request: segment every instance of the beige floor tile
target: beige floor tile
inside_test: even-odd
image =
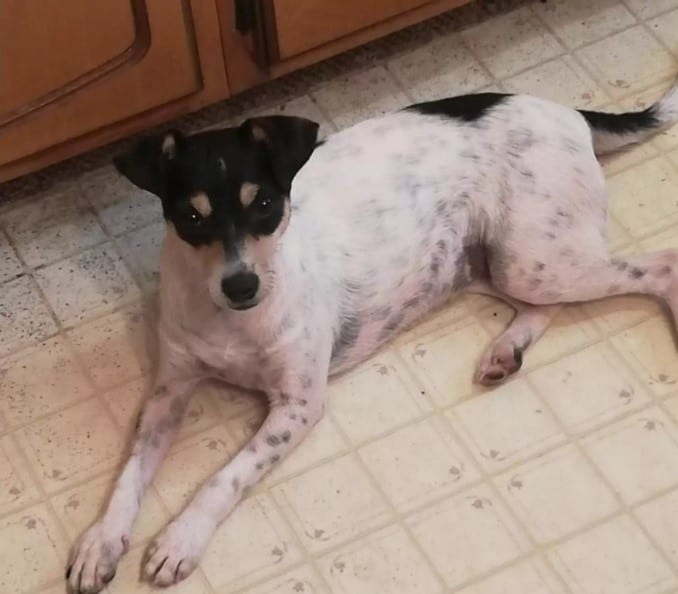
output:
[[[146,582],[139,579],[145,548],[141,546],[132,549],[127,555],[123,557],[118,567],[115,579],[107,587],[106,594],[154,594],[158,592],[158,588],[152,587]],[[185,580],[171,587],[173,594],[211,594],[211,591],[205,582],[202,572],[198,569]]]
[[[676,536],[678,532],[678,490],[674,490],[662,496],[639,507],[635,511],[635,515],[653,539],[662,549],[675,565],[678,560],[678,548],[676,544]]]
[[[480,486],[430,507],[406,520],[413,535],[450,588],[460,586],[469,580],[476,578],[514,559],[528,550],[529,544],[523,531],[510,517],[502,502],[486,486]]]
[[[347,455],[318,467],[275,487],[272,491],[305,547],[312,552],[317,552],[344,541],[389,520],[392,515],[387,505],[353,455]]]
[[[151,366],[149,351],[152,351],[155,332],[146,321],[146,311],[139,303],[77,328],[66,334],[74,346],[89,373],[98,387],[104,389],[141,376],[148,372]]]
[[[663,316],[652,318],[641,324],[618,334],[611,339],[613,344],[649,389],[658,396],[666,395],[676,390],[678,378],[678,357],[672,335],[672,330],[668,319]]]
[[[14,426],[25,423],[92,395],[92,388],[68,342],[61,335],[0,361],[0,409],[8,423]]]
[[[136,228],[142,227],[161,218],[161,204],[159,199],[151,194],[137,188],[130,182],[115,170],[113,166],[109,165],[88,173],[80,179],[80,185],[84,196],[91,202],[98,213],[99,218],[110,233],[117,235]]]
[[[564,56],[535,67],[529,70],[505,80],[504,85],[509,92],[529,94],[558,102],[567,105],[579,108],[592,108],[608,101],[606,94],[598,84],[590,78],[571,56]]]
[[[399,80],[405,89],[418,101],[425,101],[473,92],[490,83],[491,79],[488,74],[465,46],[458,34],[449,34],[442,37],[437,37],[417,49],[399,55],[388,62],[388,68]]]
[[[331,418],[326,415],[313,429],[310,434],[303,442],[305,447],[298,447],[287,457],[280,462],[264,480],[264,486],[279,482],[285,478],[302,472],[311,467],[331,460],[345,453],[349,447]]]
[[[133,434],[135,424],[142,407],[143,402],[150,392],[151,384],[150,377],[146,376],[121,385],[105,392],[101,396],[102,400],[106,403],[116,421],[124,434],[130,438]],[[197,393],[190,400],[176,439],[182,439],[204,430],[216,424],[219,420],[213,402],[203,393]]]
[[[210,584],[221,592],[232,592],[281,571],[302,560],[302,552],[292,532],[268,495],[258,495],[243,502],[216,532],[201,562],[201,566]]]
[[[463,32],[463,37],[470,48],[495,77],[502,78],[509,76],[562,53],[563,49],[556,39],[537,19],[528,8],[524,7],[509,13],[494,18]]]
[[[54,512],[64,527],[72,542],[97,519],[107,502],[117,477],[117,473],[107,473],[88,482],[62,492],[51,497],[50,501]],[[138,517],[133,528],[131,542],[132,546],[149,539],[159,532],[170,519],[153,490],[148,490],[144,495]]]
[[[632,169],[627,170],[609,179],[611,213],[626,229],[634,238],[641,238],[650,233],[659,231],[671,224],[678,222],[678,212],[675,205],[675,189],[678,185],[678,173],[665,158],[659,157],[646,162]]]
[[[573,446],[569,445],[527,463],[497,477],[495,483],[506,500],[538,543],[544,543],[565,537],[617,511],[619,506],[613,494],[587,460]]]
[[[553,0],[546,3],[533,3],[533,9],[549,26],[568,47],[573,48],[601,39],[615,32],[636,24],[636,19],[620,0]]]
[[[651,17],[674,8],[678,8],[678,0],[654,0],[650,1],[644,0],[624,0],[631,10],[632,10],[643,19]]]
[[[657,148],[653,142],[647,142],[636,145],[630,146],[619,152],[600,156],[599,159],[608,182],[609,194],[609,203],[613,203],[617,196],[616,188],[623,187],[619,185],[615,186],[611,184],[612,177],[653,158],[660,154]],[[629,110],[621,108],[615,107],[605,110],[611,113],[621,113]],[[622,229],[626,230],[623,224]]]
[[[317,573],[311,566],[304,564],[270,580],[260,585],[245,590],[242,594],[329,594],[328,590]],[[223,594],[229,594],[233,591],[229,588],[222,590]]]
[[[33,502],[40,498],[40,493],[23,459],[15,441],[11,436],[0,437],[0,486],[0,514],[8,513]]]
[[[77,193],[59,193],[46,195],[41,200],[31,201],[20,207],[12,210],[4,217],[5,227],[16,248],[23,259],[30,266],[35,267],[47,264],[72,255],[84,249],[104,241],[106,237],[90,205]]]
[[[44,505],[39,505],[0,520],[0,543],[11,543],[11,546],[3,546],[3,562],[0,571],[0,591],[15,594],[27,592],[45,585],[55,579],[63,576],[64,566],[66,560],[67,546],[55,520]]]
[[[159,268],[161,247],[166,227],[164,221],[158,221],[144,227],[126,233],[119,238],[116,245],[118,250],[131,270],[141,282],[143,289],[154,290],[158,288],[160,279],[160,273]]]
[[[383,66],[376,66],[371,69],[354,73],[340,77],[313,91],[312,95],[317,103],[324,109],[338,128],[344,128],[362,120],[396,110],[405,106],[410,102],[406,95],[399,90],[390,76]]]
[[[613,98],[620,98],[653,85],[663,78],[672,78],[675,73],[675,58],[654,38],[643,27],[637,26],[621,32],[583,48],[577,50],[577,54],[591,72]]]
[[[603,342],[558,360],[529,374],[530,380],[558,417],[568,431],[576,433],[598,426],[647,403],[649,399],[645,389],[611,348]]]
[[[199,385],[196,392],[204,393],[212,400],[220,415],[224,420],[228,420],[248,414],[268,406],[267,402],[264,395],[229,386],[222,382],[214,381],[207,381]]]
[[[601,430],[583,440],[582,445],[600,471],[629,505],[654,495],[660,491],[678,483],[678,430],[673,421],[657,408],[652,408],[618,422],[611,426]]]
[[[229,434],[223,426],[216,426],[200,433],[174,443],[162,464],[153,482],[160,499],[169,511],[174,515],[180,512],[199,487],[228,462],[236,450],[233,446]]]
[[[22,450],[31,464],[44,489],[49,493],[66,488],[100,472],[113,469],[121,459],[124,443],[110,416],[98,399],[93,398],[61,411],[28,425],[17,433]]]
[[[450,327],[455,327],[459,324],[463,324],[465,320],[473,316],[473,312],[477,311],[487,306],[492,300],[483,296],[466,294],[456,294],[440,309],[424,316],[422,320],[395,337],[393,345],[398,347],[411,343],[430,334],[437,334],[443,329]]]
[[[357,444],[403,424],[415,420],[430,410],[430,404],[422,393],[422,388],[412,381],[407,369],[396,357],[386,352],[372,360],[368,366],[363,366],[355,372],[332,381],[328,390],[329,408],[333,417],[353,444]]]
[[[359,454],[371,473],[376,479],[385,495],[398,510],[402,512],[461,488],[471,481],[478,479],[479,475],[474,465],[451,435],[449,429],[442,419],[435,417],[407,426],[360,449]]]
[[[23,273],[23,266],[18,258],[14,249],[10,244],[8,239],[4,232],[0,231],[0,283],[13,279]]]
[[[56,333],[57,327],[32,278],[28,276],[23,276],[0,285],[0,317],[3,321],[0,333],[0,357],[41,341]]]
[[[574,594],[588,594],[594,592],[601,594],[624,594],[628,593],[659,594],[675,584],[675,578],[667,564],[654,549],[640,529],[626,516],[621,516],[571,539],[552,550],[549,555],[556,568]]]
[[[677,225],[662,232],[654,234],[650,237],[639,242],[639,244],[641,251],[646,252],[659,251],[667,249],[678,249],[678,225]]]
[[[555,420],[538,398],[535,393],[523,379],[517,378],[461,404],[448,412],[449,417],[460,436],[467,444],[477,462],[490,473],[520,461],[554,446],[565,439]]]
[[[659,303],[650,297],[629,295],[585,303],[581,307],[594,322],[607,335],[611,335],[625,329],[636,325],[650,318],[662,315],[662,311]]]
[[[540,559],[529,559],[515,564],[481,581],[456,592],[456,594],[561,594],[565,591],[550,569]]]
[[[36,279],[58,318],[64,326],[71,326],[111,310],[139,298],[140,294],[139,290],[120,257],[111,244],[104,244],[39,270],[35,274]]]
[[[399,526],[392,526],[368,536],[320,559],[319,564],[333,594],[418,594],[422,593],[433,594],[442,592],[442,587],[425,560],[405,531]]]
[[[443,406],[482,392],[481,388],[473,383],[475,368],[483,352],[491,344],[491,337],[479,323],[472,319],[462,321],[400,347],[399,352],[416,377],[430,393],[437,404]]]

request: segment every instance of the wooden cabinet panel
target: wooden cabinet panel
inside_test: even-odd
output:
[[[50,95],[75,83],[79,79],[104,67],[106,63],[118,58],[133,45],[135,38],[135,21],[133,7],[129,1],[111,0],[70,0],[63,2],[36,0],[4,0],[0,9],[0,32],[2,36],[0,58],[0,71],[2,75],[3,91],[0,95],[0,122],[4,122]]]
[[[272,0],[274,25],[277,35],[277,53],[280,60],[286,59],[393,17],[405,13],[428,3],[430,0],[364,0],[360,1],[336,0]]]
[[[0,70],[0,85],[4,93],[13,77],[19,88],[11,90],[2,111],[5,120],[0,122],[0,164],[8,163],[166,103],[200,91],[202,82],[190,15],[190,7],[180,0],[88,0],[92,7],[84,12],[95,19],[96,28],[90,30],[81,21],[84,2],[80,0],[3,0],[0,22],[0,53],[6,61],[17,60],[18,66]],[[72,47],[62,50],[67,38],[72,34],[74,40],[93,48],[86,57]],[[10,11],[23,3],[30,4],[30,8],[22,8],[24,15],[31,11],[32,19],[17,22]],[[44,81],[34,83],[29,74],[24,77],[16,72],[22,67],[30,74],[54,70]],[[39,8],[53,5],[58,6],[63,15],[52,20],[53,12]],[[29,38],[41,38],[34,51],[27,51]],[[50,48],[49,43],[58,39],[60,45]],[[12,55],[21,48],[23,55]]]

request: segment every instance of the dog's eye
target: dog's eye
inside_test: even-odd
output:
[[[264,214],[270,211],[271,207],[273,203],[271,198],[266,196],[261,196],[263,197],[257,199],[255,203],[255,207],[259,213]]]
[[[193,226],[198,226],[203,223],[204,219],[196,210],[191,210],[186,214],[186,219],[189,224]]]

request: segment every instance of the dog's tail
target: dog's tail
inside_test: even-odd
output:
[[[671,89],[657,102],[651,106],[641,111],[616,114],[583,110],[579,111],[591,128],[595,153],[601,155],[618,150],[628,145],[639,143],[670,126],[678,121],[678,80]]]

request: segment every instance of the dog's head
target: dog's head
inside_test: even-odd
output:
[[[248,119],[240,127],[204,132],[189,137],[175,131],[141,140],[127,153],[114,159],[117,170],[139,187],[160,197],[170,233],[176,234],[187,254],[203,271],[212,298],[217,305],[245,310],[259,303],[270,291],[275,281],[273,258],[279,241],[287,226],[290,214],[289,196],[293,178],[308,159],[316,146],[318,124],[302,118],[279,116]]]

